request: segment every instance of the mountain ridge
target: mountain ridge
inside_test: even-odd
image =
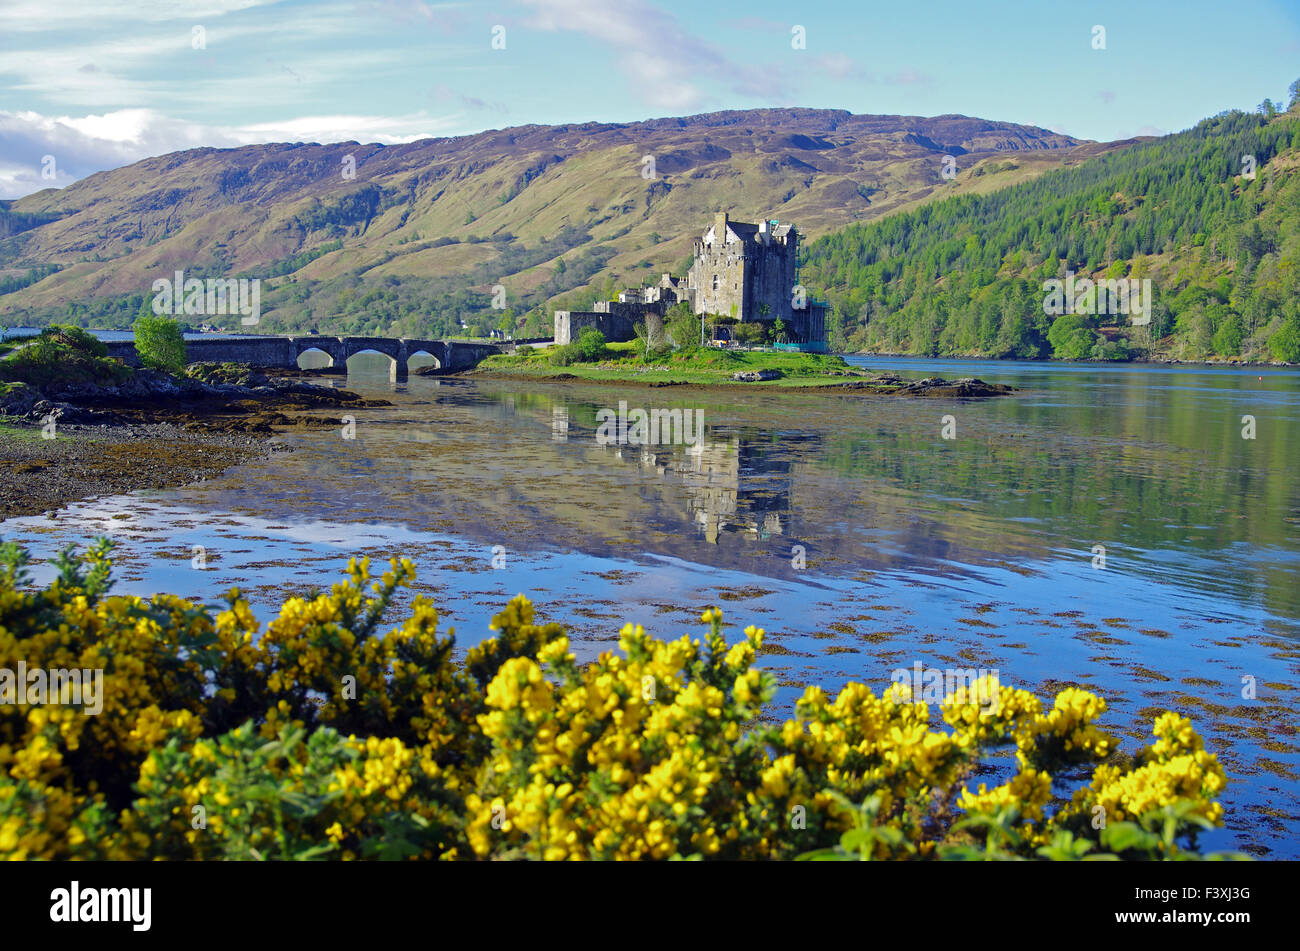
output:
[[[557,296],[592,297],[681,265],[694,238],[718,207],[741,219],[778,215],[812,238],[854,221],[869,220],[945,193],[999,187],[1125,144],[1095,143],[1034,127],[952,114],[936,117],[859,115],[846,110],[791,108],[724,111],[627,123],[534,124],[393,145],[346,143],[278,143],[223,149],[205,147],[157,156],[10,202],[1,214],[0,266],[11,277],[57,266],[59,271],[0,297],[0,320],[40,324],[62,315],[125,324],[148,294],[152,280],[181,268],[198,276],[277,275],[264,304],[269,326],[295,331],[312,325],[349,332],[446,332],[467,318],[482,318],[495,285],[506,287],[512,314],[533,311],[533,325],[544,324]],[[390,278],[409,286],[366,318],[355,305]],[[956,182],[943,177],[942,156],[953,155],[959,169]],[[1015,166],[976,177],[995,158]],[[355,179],[342,177],[348,155],[355,163]]]

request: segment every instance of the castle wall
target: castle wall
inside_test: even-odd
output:
[[[716,242],[710,247],[697,240],[691,278],[694,291],[693,303],[696,314],[709,313],[746,319],[749,309],[747,273],[749,266],[744,246],[739,242],[724,244]],[[718,287],[714,287],[715,275]]]
[[[792,232],[788,243],[772,238],[769,245],[758,244],[755,251],[747,319],[775,320],[779,318],[789,323],[792,316],[792,290],[796,283],[795,262],[795,252]],[[768,312],[763,314],[762,304],[767,304]]]
[[[662,316],[666,312],[667,301],[659,301],[647,303],[635,301],[597,301],[594,305],[594,312],[610,314],[636,322],[642,321],[647,311],[652,311]]]
[[[590,327],[600,331],[604,335],[607,342],[621,342],[635,339],[636,335],[634,327],[635,321],[630,313],[623,310],[609,313],[566,311],[556,311],[554,319],[555,331],[554,339],[556,344],[567,344],[578,339],[584,329]]]

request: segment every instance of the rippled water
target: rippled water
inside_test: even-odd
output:
[[[742,391],[525,384],[412,377],[408,384],[390,385],[386,360],[355,358],[346,387],[396,404],[358,415],[354,440],[333,429],[285,435],[296,451],[236,469],[202,485],[76,504],[58,516],[0,522],[0,534],[26,541],[39,556],[101,533],[119,539],[119,590],[148,594],[159,589],[209,599],[238,583],[266,616],[286,595],[333,582],[351,553],[411,556],[422,572],[417,591],[435,597],[463,647],[487,636],[487,620],[517,591],[530,595],[545,618],[570,624],[576,649],[588,657],[615,645],[620,625],[636,620],[661,637],[701,630],[694,619],[709,604],[720,604],[738,628],[753,622],[770,631],[763,662],[782,682],[773,712],[786,716],[805,683],[833,689],[852,679],[883,689],[895,667],[996,667],[1003,681],[1048,693],[1072,682],[1100,692],[1112,706],[1103,722],[1135,749],[1159,709],[1191,715],[1233,779],[1225,799],[1227,829],[1203,841],[1280,857],[1300,857],[1300,754],[1295,715],[1300,626],[1300,373],[875,359],[855,362],[912,375],[976,376],[1025,388],[1016,397],[978,402]],[[628,407],[695,409],[704,413],[705,437],[698,446],[603,446],[596,443],[597,413]],[[195,545],[207,550],[207,571],[190,567]],[[1243,439],[1243,416],[1254,417],[1255,439]],[[1243,678],[1254,678],[1256,698],[1243,697]],[[941,437],[947,415],[956,438]]]

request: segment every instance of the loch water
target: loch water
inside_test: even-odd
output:
[[[238,583],[265,622],[283,598],[337,581],[350,555],[411,556],[421,574],[413,592],[432,596],[462,649],[487,636],[490,617],[518,592],[532,597],[541,618],[567,624],[580,659],[614,648],[622,624],[637,621],[658,637],[703,632],[697,616],[709,604],[723,607],[733,639],[751,622],[769,633],[760,661],[780,682],[772,713],[784,717],[807,684],[833,691],[853,679],[883,691],[899,668],[984,668],[1047,698],[1070,683],[1096,691],[1110,704],[1102,723],[1134,751],[1148,740],[1155,713],[1168,708],[1190,716],[1229,774],[1224,830],[1204,836],[1202,845],[1275,858],[1300,858],[1300,738],[1297,719],[1300,650],[1300,372],[1276,370],[853,358],[853,363],[906,376],[973,376],[1022,388],[1015,396],[980,401],[748,390],[539,384],[420,376],[390,384],[386,358],[354,358],[344,387],[395,405],[358,412],[352,439],[341,428],[288,432],[279,439],[293,448],[197,485],[76,503],[58,514],[0,522],[0,538],[23,541],[38,559],[103,534],[117,540],[118,592],[169,591],[210,601]],[[695,444],[604,445],[596,438],[599,414],[622,401],[635,408],[701,411],[705,435]],[[206,568],[194,568],[195,545],[204,550]]]

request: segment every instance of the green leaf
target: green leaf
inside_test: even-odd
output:
[[[795,861],[851,861],[853,857],[845,854],[833,848],[827,848],[803,853],[795,857]]]
[[[1113,852],[1120,852],[1132,849],[1149,850],[1155,843],[1155,837],[1132,822],[1112,822],[1106,828],[1104,834],[1105,843]]]
[[[846,852],[852,853],[857,852],[870,845],[872,838],[870,830],[863,828],[855,828],[843,833],[840,840],[840,847]]]

